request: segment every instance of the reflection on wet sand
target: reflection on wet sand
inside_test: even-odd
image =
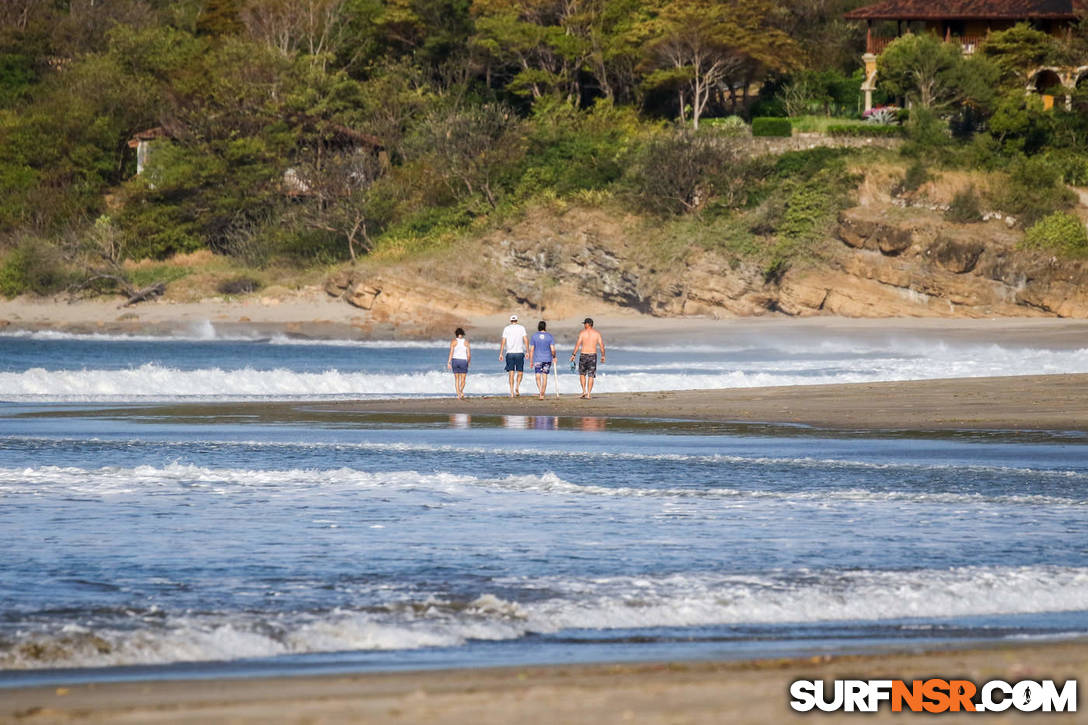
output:
[[[471,427],[471,415],[460,413],[458,414],[451,414],[449,417],[450,427],[457,429],[467,429]]]
[[[535,430],[557,430],[559,426],[559,418],[556,416],[533,416],[531,419],[531,427]]]
[[[604,417],[567,418],[561,427],[559,416],[537,416],[501,415],[502,426],[507,429],[526,430],[558,430],[562,428],[570,428],[590,432],[600,432],[606,429],[608,419]],[[459,416],[450,416],[451,426],[467,428],[470,418],[467,414]],[[459,417],[465,421],[459,424],[453,420]]]

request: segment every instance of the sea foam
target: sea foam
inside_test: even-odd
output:
[[[918,629],[918,620],[971,616],[1083,611],[1088,600],[1088,568],[1029,566],[1025,567],[965,567],[937,570],[885,571],[828,570],[756,575],[677,574],[666,576],[513,579],[501,581],[502,586],[550,592],[550,597],[512,601],[485,591],[470,600],[451,600],[437,594],[376,607],[288,613],[258,612],[159,613],[144,618],[134,611],[101,612],[79,623],[51,621],[22,627],[14,636],[0,636],[0,669],[21,669],[146,664],[273,657],[280,655],[340,651],[402,650],[457,646],[472,640],[515,640],[532,633],[543,636],[594,630],[604,637],[616,630],[830,622],[899,622],[903,630]]]
[[[88,401],[171,400],[193,398],[240,399],[300,399],[450,395],[451,379],[436,352],[435,370],[399,373],[336,369],[307,373],[286,368],[221,368],[179,369],[151,362],[124,369],[53,370],[40,367],[19,371],[0,372],[0,399],[18,401]],[[717,367],[705,361],[686,367],[683,362],[659,363],[674,372],[653,372],[626,361],[610,372],[608,366],[601,366],[596,392],[637,392],[870,382],[901,380],[1078,372],[1088,372],[1088,351],[1014,351],[996,348],[967,357],[886,358],[837,361],[785,360],[756,364],[723,360]],[[475,364],[466,387],[469,395],[499,395],[507,393],[506,374],[493,371],[497,365]],[[578,385],[574,376],[561,371],[558,384],[569,393]]]
[[[829,502],[880,504],[895,503],[977,505],[1088,506],[1088,498],[1032,494],[995,494],[917,491],[908,488],[886,491],[849,488],[806,490],[782,490],[728,487],[608,486],[569,482],[552,473],[483,477],[445,472],[426,473],[413,470],[369,472],[350,468],[273,470],[211,468],[174,462],[162,467],[151,466],[86,468],[55,466],[0,468],[0,495],[40,495],[57,492],[107,496],[175,490],[190,492],[230,493],[259,488],[263,495],[302,496],[311,491],[357,490],[410,491],[428,490],[465,496],[508,494],[526,494],[544,497],[573,496],[621,498],[774,500],[797,504]],[[725,456],[718,460],[727,475],[730,466],[757,460]],[[1084,480],[1088,475],[1059,471],[1062,478]],[[791,465],[789,460],[762,459],[780,465]],[[802,463],[829,466],[810,459],[800,459]],[[830,470],[838,469],[838,462],[831,462]]]

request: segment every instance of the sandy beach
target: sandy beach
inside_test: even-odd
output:
[[[1088,431],[1088,375],[1050,375],[736,389],[656,392],[594,395],[591,400],[580,399],[576,393],[540,400],[533,394],[514,398],[492,396],[464,399],[422,399],[310,404],[306,408],[343,412],[646,418],[712,421],[726,423],[765,423],[799,425],[841,430],[929,430]],[[567,389],[578,383],[567,377]]]
[[[728,662],[650,663],[425,671],[401,673],[237,680],[112,683],[0,691],[0,721],[35,723],[444,723],[452,725],[519,723],[722,723],[760,724],[817,718],[822,722],[898,722],[911,715],[883,710],[876,714],[796,714],[789,709],[789,684],[796,679],[923,679],[936,676],[980,682],[1083,678],[1088,669],[1088,641],[1006,645],[964,650]],[[1017,713],[989,714],[986,723],[1018,722],[1029,716]],[[1085,714],[1044,714],[1048,722],[1085,722]],[[967,721],[971,714],[944,713],[940,720]]]
[[[94,299],[68,303],[62,300],[26,298],[0,301],[0,331],[29,330],[52,330],[76,333],[190,335],[195,327],[210,324],[224,333],[285,334],[308,338],[448,340],[454,325],[425,318],[379,319],[314,287],[285,296],[254,295],[238,298],[210,298],[194,302],[157,300],[121,308],[118,299]],[[590,307],[581,314],[558,319],[548,315],[549,328],[561,343],[574,341],[584,314],[592,315],[607,344],[698,344],[730,332],[817,335],[931,336],[935,334],[965,342],[985,341],[1000,344],[1032,343],[1058,347],[1078,348],[1088,345],[1088,320],[1053,318],[852,318],[829,316],[796,318],[778,314],[755,317],[731,318],[692,317],[682,318],[653,317],[601,303],[600,309]],[[506,313],[488,316],[464,315],[459,322],[476,342],[490,341],[496,343],[507,320]],[[539,312],[515,308],[527,325],[534,328]]]

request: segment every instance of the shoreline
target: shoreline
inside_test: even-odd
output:
[[[865,383],[629,393],[604,393],[587,400],[578,399],[577,392],[538,401],[536,394],[521,397],[417,398],[292,404],[309,410],[333,413],[528,416],[546,416],[584,418],[627,418],[800,426],[837,431],[929,431],[972,430],[1088,432],[1088,373],[980,378],[962,378]],[[535,384],[525,379],[523,387],[535,388]],[[287,405],[268,403],[255,403],[242,405]]]
[[[977,683],[999,678],[1012,682],[1024,679],[1076,679],[1088,671],[1088,639],[1047,642],[975,644],[966,648],[772,659],[525,666],[240,679],[141,681],[2,689],[0,722],[147,722],[166,723],[233,722],[411,723],[426,722],[453,724],[531,722],[596,723],[615,722],[684,723],[719,723],[725,715],[731,723],[763,723],[811,717],[789,710],[789,683],[797,679],[924,679],[935,676],[968,679]],[[864,718],[869,722],[894,722],[903,716],[885,708]],[[1076,720],[1077,714],[1055,714],[1048,717],[1057,723]],[[837,722],[859,717],[850,713],[823,716]]]
[[[82,300],[71,304],[56,300],[0,299],[0,333],[54,331],[79,334],[178,336],[202,335],[211,325],[219,334],[261,337],[280,334],[305,339],[448,341],[456,325],[465,326],[474,342],[497,342],[510,313],[488,315],[466,314],[456,318],[427,319],[378,317],[314,288],[281,298],[256,295],[233,299],[211,298],[193,302],[153,301],[119,309],[117,299]],[[839,335],[869,337],[913,336],[934,337],[958,342],[1020,345],[1033,343],[1062,348],[1088,347],[1088,320],[1050,317],[846,317],[827,315],[796,317],[773,313],[750,317],[658,317],[602,304],[584,311],[595,319],[608,344],[693,345],[730,339],[734,334],[750,340],[764,334]],[[551,330],[563,344],[570,343],[581,329],[582,314],[559,318],[545,315]],[[511,308],[533,326],[541,314],[530,309]]]

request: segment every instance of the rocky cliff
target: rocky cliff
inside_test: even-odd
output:
[[[939,212],[872,202],[843,212],[826,239],[780,274],[768,275],[765,266],[710,245],[688,245],[668,254],[655,249],[655,229],[645,220],[599,209],[543,210],[474,242],[412,264],[367,264],[331,277],[325,289],[384,322],[439,315],[449,320],[499,312],[517,304],[558,318],[604,308],[625,308],[656,316],[745,316],[775,313],[798,316],[824,314],[857,317],[912,316],[982,317],[991,316],[1088,316],[1088,264],[1015,248],[1023,234],[999,220],[967,225],[949,224]]]

